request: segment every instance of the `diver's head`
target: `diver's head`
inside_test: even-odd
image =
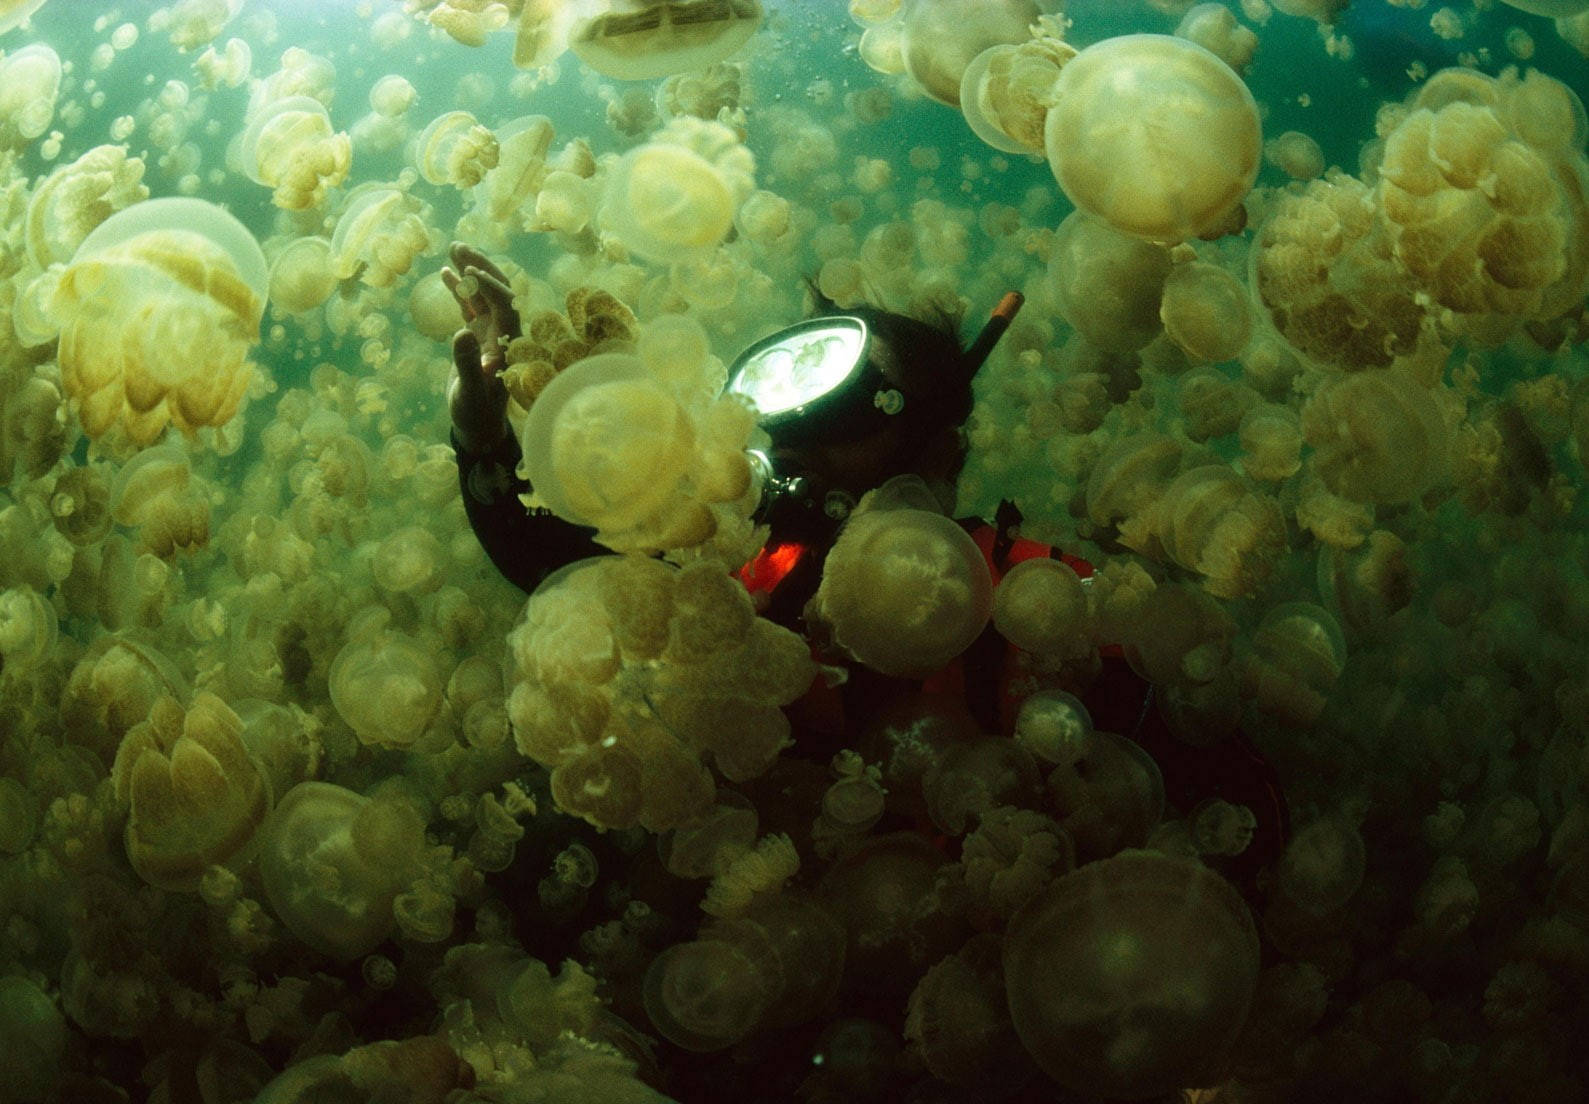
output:
[[[941,497],[949,498],[967,452],[963,427],[973,407],[972,379],[990,347],[1019,306],[1019,296],[1010,295],[972,347],[963,349],[948,321],[933,324],[870,306],[824,313],[777,332],[750,346],[731,366],[729,388],[751,398],[761,412],[761,425],[770,440],[766,451],[773,471],[784,479],[803,479],[807,492],[825,500],[830,513],[891,478],[912,473],[923,478]],[[819,308],[834,305],[819,299]]]

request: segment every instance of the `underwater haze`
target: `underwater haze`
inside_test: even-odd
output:
[[[1589,288],[1589,0],[125,0],[0,0],[0,1102],[525,1104],[1561,1102],[1589,1101]],[[974,380],[971,416],[934,439],[966,460],[815,502],[832,547],[797,546],[775,530],[768,413],[725,385],[740,350],[814,313],[907,316],[969,345],[1010,291],[1025,299]],[[520,591],[476,539],[449,401],[468,322],[505,392],[508,449],[535,481],[522,505],[586,526],[607,550]],[[954,406],[953,380],[896,373],[861,403],[891,416]],[[498,266],[515,324],[471,318],[489,272],[442,272],[459,241]],[[784,618],[763,572],[794,562],[814,591]]]

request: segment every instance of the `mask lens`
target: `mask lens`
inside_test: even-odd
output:
[[[840,317],[815,320],[786,329],[750,347],[733,368],[728,389],[753,401],[763,417],[777,415],[809,404],[835,391],[850,377],[862,358],[867,336],[865,324],[856,318]]]

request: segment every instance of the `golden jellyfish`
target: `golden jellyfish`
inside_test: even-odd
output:
[[[1159,314],[1166,334],[1192,361],[1215,363],[1231,360],[1238,356],[1251,337],[1252,323],[1247,290],[1237,278],[1223,268],[1200,260],[1173,266],[1164,282]]]
[[[351,140],[345,132],[333,132],[328,112],[321,102],[309,96],[291,96],[271,101],[252,113],[237,150],[244,173],[254,182],[273,189],[272,202],[286,210],[303,210],[318,207],[325,202],[328,190],[337,187],[345,180],[351,164]]]
[[[1061,69],[1078,51],[1058,38],[1044,35],[1016,45],[1004,44],[994,45],[972,59],[962,74],[960,108],[972,130],[991,146],[1002,151],[1041,154],[1044,147],[1044,129],[1053,87]]]
[[[1018,563],[1004,575],[994,592],[993,621],[999,633],[1022,650],[1045,659],[1063,659],[1085,653],[1091,647],[1086,591],[1076,573],[1070,566],[1058,560],[1035,558]]]
[[[0,35],[25,23],[31,16],[42,8],[47,0],[0,0]]]
[[[1188,469],[1171,482],[1154,506],[1154,532],[1163,558],[1202,575],[1205,588],[1218,597],[1231,598],[1251,595],[1268,577],[1286,549],[1285,521],[1277,500],[1251,486],[1226,464],[1209,464]]]
[[[178,0],[174,4],[159,11],[159,19],[151,19],[151,25],[166,32],[173,45],[184,51],[195,49],[214,41],[221,33],[227,23],[239,13],[243,6],[242,0]]]
[[[566,51],[579,9],[567,0],[523,0],[515,30],[513,64],[519,69],[540,69],[555,61]]]
[[[569,48],[589,67],[602,75],[623,80],[643,80],[700,69],[726,59],[744,45],[764,21],[764,10],[760,0],[601,0],[595,13],[579,18],[569,31]]]
[[[667,262],[709,249],[723,241],[732,227],[736,211],[754,189],[755,160],[733,130],[721,124],[683,116],[668,124],[648,143],[626,154],[610,171],[602,200],[600,218],[602,229],[622,242],[630,251],[652,260]]]
[[[905,73],[903,23],[898,19],[890,19],[868,26],[861,36],[858,53],[862,61],[874,71],[886,75]]]
[[[1217,55],[1239,74],[1244,72],[1252,60],[1258,44],[1258,37],[1252,30],[1239,24],[1234,13],[1221,3],[1199,3],[1188,10],[1175,31],[1175,35],[1189,40]]]
[[[202,200],[179,197],[144,201],[114,215],[88,235],[62,275],[53,306],[62,329],[58,357],[64,387],[89,437],[99,437],[118,426],[135,446],[153,443],[169,423],[190,434],[202,426],[223,426],[235,415],[254,372],[249,356],[266,303],[267,269],[263,254],[250,232],[230,214]]]
[[[993,587],[986,563],[968,535],[948,518],[927,510],[911,508],[877,508],[852,514],[825,562],[815,604],[821,620],[830,626],[834,641],[860,662],[886,675],[914,676],[933,671],[964,651],[985,627],[993,609]]]
[[[456,301],[442,280],[440,271],[427,275],[416,281],[409,295],[408,308],[410,317],[420,334],[437,341],[448,341],[461,325],[459,310]]]
[[[552,231],[576,235],[586,227],[594,213],[595,199],[592,188],[586,180],[576,174],[562,170],[555,170],[547,174],[535,199],[533,218],[527,227],[533,231]]]
[[[1442,325],[1484,343],[1499,344],[1525,321],[1551,319],[1579,307],[1589,281],[1589,163],[1583,154],[1583,106],[1567,86],[1534,71],[1522,79],[1510,68],[1497,79],[1450,69],[1434,75],[1409,101],[1410,113],[1387,135],[1380,163],[1378,197],[1394,257],[1418,287],[1442,309]]]
[[[61,58],[50,46],[34,43],[9,54],[0,54],[0,148],[26,145],[44,134],[54,118],[62,77]]]
[[[1453,444],[1451,430],[1434,391],[1396,371],[1353,374],[1337,379],[1312,396],[1303,408],[1301,422],[1304,438],[1313,449],[1311,463],[1330,491],[1352,501],[1388,505],[1409,501],[1442,480],[1449,472]]]
[[[905,70],[928,95],[943,104],[958,108],[963,74],[971,60],[993,45],[1023,42],[1030,37],[1030,26],[1037,21],[1041,11],[1033,0],[906,0],[901,9]]]
[[[1009,1007],[1017,1034],[1036,1063],[1066,1090],[1083,1095],[1137,1099],[1216,1082],[1247,1015],[1259,975],[1259,945],[1255,925],[1244,901],[1228,882],[1198,862],[1147,851],[1130,851],[1083,865],[1055,881],[1013,918],[1004,944],[1003,965]]]
[[[1278,168],[1293,180],[1311,180],[1322,175],[1326,166],[1322,149],[1312,137],[1299,131],[1287,131],[1264,143],[1264,157],[1267,162]]]
[[[498,164],[500,153],[498,138],[467,111],[446,112],[430,122],[419,135],[414,145],[413,164],[423,178],[433,184],[469,188],[479,184],[483,177]]]
[[[411,82],[399,74],[389,74],[378,79],[372,87],[368,97],[372,111],[381,116],[390,118],[400,116],[409,110],[417,98],[417,93]]]
[[[1061,315],[1090,343],[1108,352],[1131,353],[1149,344],[1161,331],[1160,309],[1164,285],[1172,269],[1170,253],[1164,247],[1121,232],[1103,220],[1075,210],[1055,230],[1049,256],[1049,282]]]
[[[169,696],[156,700],[147,719],[129,729],[118,747],[110,776],[118,799],[129,811],[125,832],[126,855],[139,876],[154,886],[179,891],[195,891],[209,866],[227,863],[250,843],[270,809],[269,785],[243,742],[244,728],[239,716],[215,695],[201,690],[187,710]]]
[[[252,65],[252,52],[247,42],[234,36],[226,42],[219,52],[211,45],[194,61],[194,67],[200,78],[201,85],[208,91],[221,87],[234,88],[243,84],[250,76]]]
[[[369,182],[352,190],[331,237],[331,267],[336,279],[356,278],[370,287],[387,287],[409,271],[416,257],[430,249],[430,233],[425,220],[426,208],[420,200],[393,184]]]
[[[1045,145],[1049,163],[1063,191],[1078,208],[1102,218],[1121,231],[1153,241],[1180,242],[1219,229],[1252,188],[1261,155],[1261,127],[1256,103],[1242,79],[1221,58],[1190,41],[1165,35],[1135,34],[1106,39],[1084,50],[1062,68],[1045,126]]]
[[[477,203],[492,222],[506,226],[525,222],[549,171],[549,153],[555,133],[551,120],[541,114],[512,119],[498,129],[498,162],[483,178],[475,193]]]
[[[269,297],[273,306],[294,314],[302,314],[323,305],[335,291],[338,281],[332,263],[332,250],[330,241],[324,237],[312,236],[293,239],[277,252],[271,265],[269,279]]]
[[[441,706],[443,684],[431,653],[412,637],[388,628],[386,611],[378,608],[355,620],[348,630],[348,639],[330,665],[328,676],[330,698],[338,714],[364,745],[405,749],[420,739]]]
[[[27,208],[23,226],[29,259],[41,269],[69,260],[86,236],[109,216],[147,198],[149,189],[142,182],[145,166],[141,158],[129,157],[126,146],[103,145],[93,148],[73,162],[56,169],[36,187]]]

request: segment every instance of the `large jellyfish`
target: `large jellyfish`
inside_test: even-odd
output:
[[[118,425],[133,445],[149,445],[171,424],[189,434],[204,426],[223,426],[237,412],[254,370],[248,358],[266,302],[267,266],[256,240],[233,216],[205,201],[180,197],[146,201],[108,218],[84,240],[62,276],[53,306],[62,330],[58,356],[64,388],[74,402],[85,432],[96,439]]]

